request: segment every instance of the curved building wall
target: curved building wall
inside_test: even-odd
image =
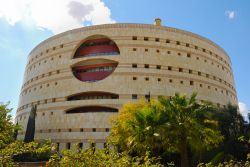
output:
[[[232,71],[230,59],[223,49],[207,39],[189,32],[168,27],[142,24],[109,24],[79,28],[57,35],[46,40],[33,49],[29,56],[24,76],[24,82],[21,91],[19,105],[16,115],[16,121],[24,127],[23,131],[19,133],[18,138],[23,140],[30,110],[32,105],[37,105],[36,129],[35,140],[49,139],[60,144],[60,149],[72,147],[73,143],[82,143],[83,147],[88,147],[88,141],[94,139],[98,146],[102,147],[110,130],[109,117],[117,113],[118,109],[125,103],[147,96],[150,92],[151,98],[156,98],[161,95],[172,96],[177,92],[189,94],[198,92],[198,100],[208,100],[220,106],[224,106],[228,103],[237,104],[237,98]],[[104,39],[111,40],[110,46],[99,46],[94,43]],[[88,50],[79,49],[87,41]],[[69,98],[74,96],[78,98]]]

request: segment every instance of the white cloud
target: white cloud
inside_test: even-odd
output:
[[[102,0],[6,0],[0,0],[0,18],[4,17],[10,25],[14,25],[18,22],[32,22],[37,28],[50,30],[54,33],[58,33],[75,28],[83,26],[85,22],[91,23],[94,25],[99,24],[110,23],[114,23],[111,17],[111,13],[110,9],[106,6]]]
[[[234,19],[236,15],[236,12],[234,11],[226,11],[225,13],[229,19]]]
[[[239,108],[241,115],[246,119],[244,120],[248,120],[248,113],[250,113],[250,109],[248,107],[245,103],[239,102]]]

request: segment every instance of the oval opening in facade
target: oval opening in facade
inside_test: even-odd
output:
[[[118,112],[118,109],[109,107],[97,106],[86,106],[82,107],[76,108],[66,111],[66,114],[72,114],[83,113],[87,113],[91,112],[89,113],[98,112]]]
[[[92,56],[115,55],[119,55],[120,53],[119,49],[115,43],[115,42],[108,38],[104,36],[99,35],[88,37],[86,41],[82,43],[78,49],[77,49],[75,54],[74,57],[75,58],[87,57]]]

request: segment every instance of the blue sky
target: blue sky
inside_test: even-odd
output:
[[[163,25],[182,29],[196,33],[210,39],[225,49],[230,56],[232,61],[235,81],[241,110],[244,115],[249,110],[250,104],[250,93],[249,89],[250,81],[250,56],[249,52],[250,46],[250,0],[164,0],[69,0],[7,0],[0,0],[0,75],[1,79],[0,92],[0,102],[6,102],[10,101],[10,107],[17,109],[19,95],[28,54],[37,44],[49,37],[61,32],[78,27],[92,25],[108,23],[145,23],[149,24],[153,23],[154,18],[161,17]]]

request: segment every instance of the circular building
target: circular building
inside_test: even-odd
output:
[[[103,147],[110,130],[109,118],[118,112],[119,108],[125,103],[142,98],[156,98],[160,96],[173,96],[176,92],[189,94],[197,91],[199,100],[208,100],[219,106],[224,106],[229,103],[237,105],[237,97],[234,82],[230,59],[223,49],[211,41],[193,33],[173,28],[162,26],[158,21],[156,25],[140,24],[109,24],[85,27],[68,31],[54,36],[44,41],[34,48],[29,55],[24,77],[24,82],[21,91],[19,105],[16,115],[16,122],[23,126],[23,130],[18,133],[18,139],[23,139],[25,134],[29,116],[32,106],[37,106],[35,126],[35,140],[49,139],[58,144],[60,149],[73,147],[73,144],[78,143],[80,147],[89,147],[89,140],[94,140],[98,147]]]

